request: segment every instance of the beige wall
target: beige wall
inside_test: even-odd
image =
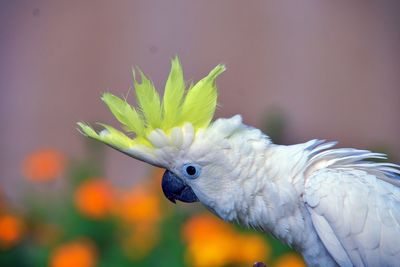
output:
[[[248,124],[259,126],[264,113],[272,107],[282,107],[289,119],[289,127],[285,138],[291,142],[300,142],[315,138],[338,140],[342,146],[369,147],[376,144],[385,144],[392,147],[394,152],[400,155],[400,15],[400,6],[397,1],[353,1],[345,1],[102,1],[1,1],[0,6],[0,116],[1,122],[0,181],[10,188],[20,179],[20,163],[24,155],[37,148],[54,147],[78,157],[83,151],[83,139],[75,129],[75,121],[112,121],[110,114],[99,99],[99,93],[110,90],[122,96],[131,85],[130,66],[138,65],[152,78],[160,89],[169,70],[169,59],[176,54],[180,55],[188,79],[198,79],[219,62],[227,63],[228,70],[218,81],[220,92],[218,116],[230,116],[240,112]],[[145,165],[107,148],[107,174],[120,182],[128,183],[143,172]]]

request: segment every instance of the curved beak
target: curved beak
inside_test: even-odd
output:
[[[179,200],[186,203],[197,202],[198,200],[197,196],[194,193],[192,189],[173,173],[167,170],[166,170],[163,176],[162,181],[162,188],[163,192],[167,199],[169,199],[171,202],[176,203],[175,200]]]

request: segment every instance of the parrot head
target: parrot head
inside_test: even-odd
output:
[[[225,70],[225,66],[219,64],[205,77],[196,83],[191,85],[186,89],[181,65],[177,57],[172,60],[170,73],[167,79],[162,101],[152,82],[139,70],[141,82],[137,81],[135,73],[133,70],[134,85],[138,106],[137,110],[125,100],[108,93],[103,93],[102,99],[122,126],[123,132],[105,124],[100,124],[104,129],[98,133],[86,123],[78,122],[79,129],[84,135],[102,142],[134,158],[165,169],[162,181],[162,189],[166,197],[171,201],[194,202],[199,201],[213,211],[219,210],[217,214],[224,217],[221,207],[229,208],[235,195],[240,187],[239,175],[237,155],[246,153],[245,139],[260,140],[262,134],[259,130],[243,125],[240,114],[228,119],[221,119],[211,122],[217,105],[217,91],[215,80]]]

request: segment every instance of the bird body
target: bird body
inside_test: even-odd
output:
[[[79,123],[80,129],[85,135],[103,142],[132,157],[166,169],[162,183],[163,192],[170,201],[199,202],[225,221],[234,222],[270,233],[280,240],[300,252],[309,266],[400,266],[400,192],[399,165],[387,163],[376,163],[368,160],[375,158],[380,159],[385,155],[364,150],[345,148],[333,148],[337,143],[314,140],[301,144],[286,146],[273,144],[267,136],[259,130],[243,124],[240,114],[228,119],[218,119],[211,123],[216,103],[216,92],[215,79],[225,69],[220,64],[207,76],[189,89],[185,96],[182,87],[183,75],[178,58],[172,61],[172,67],[167,83],[162,104],[151,83],[147,83],[147,92],[142,88],[137,91],[141,114],[123,100],[109,94],[103,95],[103,99],[117,119],[129,130],[136,133],[135,140],[108,125],[100,134],[85,124]],[[172,89],[179,87],[178,93]]]

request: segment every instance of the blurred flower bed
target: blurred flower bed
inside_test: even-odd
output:
[[[199,205],[172,204],[163,197],[160,185],[163,169],[151,169],[143,182],[129,188],[119,188],[103,175],[101,149],[90,142],[89,158],[78,161],[69,159],[60,151],[52,149],[43,149],[28,155],[22,164],[23,182],[24,189],[22,203],[11,203],[0,191],[0,266],[26,267],[31,266],[67,267],[162,266],[191,266],[196,267],[251,266],[256,261],[266,262],[268,266],[305,266],[300,257],[289,248],[282,245],[278,241],[263,234],[226,223],[207,211]]]

